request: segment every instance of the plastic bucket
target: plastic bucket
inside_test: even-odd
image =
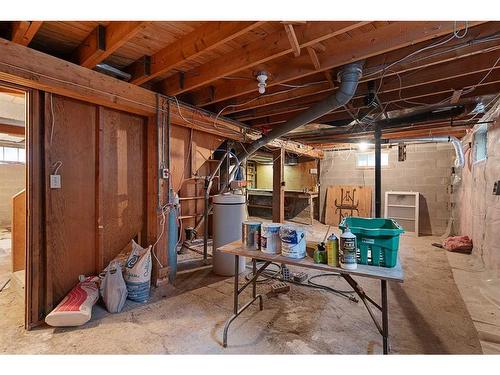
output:
[[[280,228],[281,250],[282,255],[290,258],[299,259],[306,257],[306,242],[304,230],[298,227],[286,225]]]
[[[261,227],[261,251],[265,253],[272,254],[279,254],[281,251],[281,242],[279,233],[281,224],[275,223],[263,223]]]

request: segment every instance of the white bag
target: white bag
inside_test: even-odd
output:
[[[144,302],[148,300],[149,296],[152,264],[151,259],[151,245],[146,250],[132,240],[132,250],[126,262],[124,273],[124,279],[127,286],[128,294],[128,299],[138,302]]]
[[[119,261],[114,260],[110,262],[106,270],[105,276],[101,282],[100,289],[101,295],[107,309],[111,313],[117,313],[121,311],[125,303],[128,294],[126,286]]]
[[[45,321],[48,325],[57,327],[80,326],[90,320],[93,306],[99,298],[99,293],[97,284],[98,280],[98,277],[80,277],[81,281],[72,289],[50,314],[46,316]]]

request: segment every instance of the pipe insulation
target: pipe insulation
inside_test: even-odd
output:
[[[455,166],[460,168],[464,166],[465,162],[464,153],[462,145],[459,139],[453,136],[442,136],[440,137],[425,137],[411,138],[393,139],[389,139],[387,143],[423,143],[421,142],[430,143],[436,143],[451,142],[454,147],[456,155]]]

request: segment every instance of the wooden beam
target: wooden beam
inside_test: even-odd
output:
[[[322,42],[329,51],[336,51],[330,54],[325,53],[321,62],[321,72],[342,66],[351,62],[365,59],[389,52],[452,33],[454,29],[454,22],[418,21],[420,22],[396,22],[364,34],[359,34],[340,42],[336,39],[329,39]],[[319,71],[312,67],[308,70],[309,56],[301,56],[297,58],[283,56],[265,67],[272,75],[272,79],[268,83],[268,88],[315,74]],[[203,106],[256,91],[256,84],[251,81],[245,82],[236,85],[232,82],[221,82],[214,85],[214,95],[210,97],[199,97],[196,93],[192,93],[193,100],[196,105]],[[186,84],[184,90],[177,90],[172,78],[171,85],[167,84],[167,93],[178,93],[194,89],[210,82],[205,76],[198,76],[188,80],[191,84]],[[468,23],[471,28],[481,22]],[[207,70],[211,67],[211,63],[206,65]],[[200,73],[202,69],[195,69],[195,72]],[[259,48],[267,44],[263,41]]]
[[[11,40],[16,43],[26,46],[28,46],[42,25],[43,21],[17,21],[12,23],[12,33]]]
[[[151,56],[151,65],[149,74],[143,73],[137,70],[139,66],[144,65],[142,61],[135,62],[128,67],[126,71],[132,74],[131,82],[137,84],[142,84],[148,81],[176,68],[188,59],[196,58],[198,56],[214,49],[262,25],[265,22],[227,22],[219,21],[217,22],[208,22],[180,39]]]
[[[278,223],[284,223],[284,211],[285,191],[284,170],[285,148],[280,148],[272,153],[273,157],[273,186],[272,209],[272,216],[273,222]]]
[[[180,74],[174,75],[161,82],[159,86],[161,91],[169,95],[177,95],[207,85],[216,80],[240,71],[286,55],[294,51],[289,43],[285,30],[281,30],[267,36],[213,60],[209,63],[184,73],[183,80]],[[368,22],[348,22],[319,22],[294,28],[301,48],[303,48],[334,37],[366,24]],[[256,90],[256,83],[252,80],[253,89]],[[231,85],[237,86],[231,81]]]
[[[296,57],[300,56],[301,48],[298,41],[294,28],[292,24],[284,24],[284,27],[291,47],[294,55]]]
[[[75,51],[73,57],[74,61],[80,65],[88,68],[92,68],[107,58],[131,39],[147,26],[150,22],[132,21],[118,21],[110,23],[107,27],[99,25],[93,30],[79,47]]]
[[[307,47],[307,50],[312,63],[313,63],[313,65],[316,70],[320,70],[321,69],[321,65],[319,59],[315,50],[313,47]]]
[[[25,129],[24,127],[7,124],[0,123],[0,133],[4,133],[10,135],[25,135]]]

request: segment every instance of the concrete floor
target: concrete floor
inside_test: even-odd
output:
[[[468,255],[447,252],[447,256],[453,272],[454,278],[470,314],[474,325],[478,333],[484,354],[500,354],[500,275],[498,271],[489,270],[484,267],[484,264],[479,256]]]
[[[263,312],[252,306],[232,324],[229,333],[229,346],[225,350],[221,345],[222,328],[232,309],[232,279],[215,276],[208,269],[179,276],[175,283],[156,289],[150,301],[143,305],[129,302],[120,314],[108,314],[99,304],[94,307],[92,320],[82,327],[61,329],[44,326],[28,332],[23,329],[23,312],[17,296],[9,288],[0,294],[0,308],[3,317],[0,321],[0,353],[114,353],[118,354],[137,353],[212,353],[299,354],[322,353],[362,354],[382,353],[381,338],[362,303],[354,303],[331,293],[293,285],[289,293],[265,297]],[[400,254],[405,272],[405,284],[389,283],[391,353],[399,354],[414,353],[482,353],[477,332],[457,287],[445,252],[429,245],[439,239],[433,237],[402,237]],[[368,294],[379,300],[379,281],[359,278],[359,282]],[[316,224],[307,228],[309,240],[320,240],[326,227]],[[321,280],[327,285],[347,289],[347,284],[334,276]],[[265,294],[270,289],[269,285],[261,284],[258,289]]]

